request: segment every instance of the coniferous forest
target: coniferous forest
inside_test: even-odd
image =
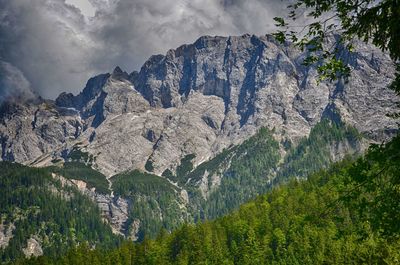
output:
[[[111,229],[102,219],[97,205],[86,196],[82,194],[74,187],[63,185],[59,179],[55,179],[47,169],[32,168],[9,162],[0,162],[0,188],[1,194],[0,198],[2,226],[12,230],[14,234],[9,241],[8,246],[0,250],[0,261],[5,262],[25,256],[21,250],[26,247],[27,240],[32,236],[43,239],[43,254],[54,257],[64,253],[70,248],[84,242],[101,247],[110,247],[117,246],[122,239],[112,233]]]

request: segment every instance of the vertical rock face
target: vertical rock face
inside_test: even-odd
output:
[[[42,101],[34,104],[32,103],[22,104],[12,103],[8,104],[6,102],[2,107],[3,111],[0,116],[0,131],[1,153],[1,160],[14,161],[28,163],[40,158],[43,154],[50,153],[65,145],[67,141],[78,138],[83,129],[83,123],[77,111],[70,109],[56,107],[52,102]]]
[[[94,156],[97,168],[109,176],[126,170],[145,167],[146,163],[151,163],[153,172],[159,175],[167,169],[174,171],[182,158],[189,154],[195,154],[194,166],[213,157],[225,148],[241,143],[252,135],[261,127],[275,128],[275,135],[278,140],[288,140],[295,142],[308,134],[310,130],[321,118],[340,119],[353,126],[373,140],[383,140],[391,136],[397,127],[394,121],[384,115],[394,109],[396,98],[393,92],[385,89],[393,77],[393,69],[390,58],[371,46],[358,42],[356,54],[342,53],[353,69],[352,76],[348,83],[331,84],[318,81],[316,70],[301,65],[305,55],[289,45],[280,45],[270,36],[243,35],[236,37],[201,37],[195,43],[182,46],[163,55],[152,56],[143,66],[139,72],[134,72],[129,75],[118,67],[110,74],[99,75],[89,80],[85,88],[79,95],[61,94],[52,107],[25,106],[2,120],[0,127],[0,138],[2,145],[2,160],[31,161],[45,154],[54,152],[53,157],[77,143]]]

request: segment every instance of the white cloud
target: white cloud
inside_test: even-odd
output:
[[[93,17],[95,14],[96,9],[94,7],[90,2],[89,0],[66,0],[67,5],[68,4],[73,5],[78,8],[79,8],[82,14],[87,17]]]

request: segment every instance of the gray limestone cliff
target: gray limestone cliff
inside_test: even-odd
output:
[[[189,154],[195,154],[194,166],[210,159],[227,147],[238,144],[253,135],[262,127],[275,128],[275,137],[279,140],[289,140],[295,143],[302,137],[307,136],[313,126],[324,117],[335,119],[339,115],[344,122],[355,127],[372,141],[381,141],[389,138],[397,128],[395,121],[384,115],[395,108],[396,95],[386,88],[393,77],[393,67],[389,57],[370,45],[357,43],[356,53],[342,53],[350,63],[353,71],[348,83],[339,82],[335,84],[319,82],[316,70],[302,65],[302,61],[306,55],[289,45],[281,45],[269,35],[259,37],[248,35],[234,37],[201,37],[195,43],[182,46],[163,55],[152,56],[143,66],[140,71],[129,74],[117,67],[112,74],[103,74],[90,79],[82,92],[78,96],[62,93],[54,103],[44,101],[40,104],[18,105],[12,110],[3,110],[0,121],[1,160],[9,160],[38,165],[46,165],[77,145],[94,157],[96,168],[108,176],[132,169],[144,169],[147,162],[152,164],[153,172],[159,175],[166,169],[175,170],[182,158]]]

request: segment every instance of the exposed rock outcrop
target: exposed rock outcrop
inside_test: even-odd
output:
[[[3,103],[2,111],[0,115],[1,160],[10,161],[15,161],[28,164],[38,159],[44,154],[50,154],[54,151],[65,146],[68,141],[78,138],[82,131],[84,126],[84,122],[76,110],[59,107],[48,101],[41,101],[40,103],[34,104]]]
[[[39,240],[35,237],[32,237],[27,240],[27,244],[26,248],[23,248],[22,250],[26,257],[37,257],[43,255],[43,251]]]
[[[7,224],[9,225],[4,224],[4,222],[5,221],[1,220],[0,227],[0,250],[5,248],[9,245],[9,241],[12,239],[13,235],[13,230],[15,229],[15,225],[12,223]]]

